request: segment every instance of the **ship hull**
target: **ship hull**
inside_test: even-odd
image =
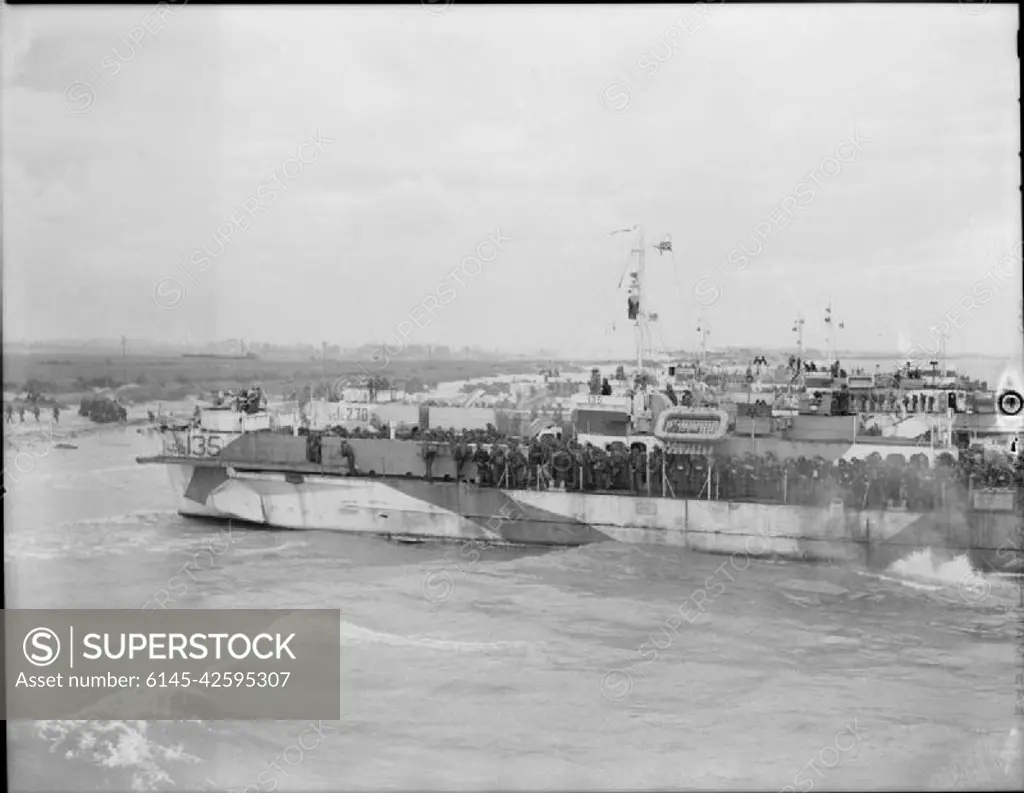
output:
[[[978,567],[1000,571],[1021,572],[1021,519],[1017,514],[971,513],[960,510],[920,513],[901,510],[847,510],[838,504],[825,508],[759,503],[636,497],[626,494],[510,490],[410,477],[348,477],[272,471],[248,472],[180,463],[167,466],[181,496],[179,511],[188,516],[235,520],[282,529],[331,531],[500,544],[575,546],[607,541],[684,547],[702,552],[857,564],[881,568],[917,549],[938,548],[969,555]]]

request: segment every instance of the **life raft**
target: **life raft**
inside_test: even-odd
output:
[[[658,416],[654,431],[655,438],[667,442],[697,442],[706,443],[720,440],[727,434],[729,422],[728,415],[725,411],[709,408],[674,407],[662,411]]]

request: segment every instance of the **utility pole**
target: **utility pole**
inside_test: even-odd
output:
[[[122,357],[123,375],[123,383],[127,384],[128,380],[127,376],[126,355],[126,344],[127,340],[125,336],[122,335],[121,338]]]
[[[233,348],[236,344],[238,348],[233,350],[235,354],[234,356],[235,376],[237,381],[241,384],[242,379],[242,372],[244,368],[245,345],[243,339],[239,338],[231,340]]]

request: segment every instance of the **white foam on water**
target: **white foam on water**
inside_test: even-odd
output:
[[[60,720],[36,722],[37,735],[48,743],[50,752],[57,753],[66,760],[77,759],[99,767],[124,771],[130,775],[131,790],[142,791],[165,789],[175,785],[166,765],[175,762],[198,763],[200,759],[185,752],[180,745],[164,747],[148,736],[149,724],[145,721],[116,721]]]
[[[1024,769],[1021,764],[1024,759],[1024,737],[1018,727],[1014,725],[1009,732],[1000,755],[1002,765],[1008,776],[1021,780]]]
[[[933,585],[881,574],[873,574],[873,576],[879,580],[896,583],[909,588],[922,591],[937,591],[943,588],[941,585]]]
[[[518,641],[478,642],[436,639],[427,637],[405,636],[368,629],[342,620],[341,625],[341,638],[351,643],[376,643],[397,646],[417,647],[451,651],[476,652],[485,652],[499,650],[521,649],[530,647],[530,643]]]
[[[940,587],[944,584],[956,586],[974,572],[967,555],[960,555],[948,560],[944,560],[933,555],[932,549],[916,550],[909,555],[897,560],[890,565],[887,571],[898,577],[921,582],[936,583]]]
[[[932,777],[927,789],[1019,790],[1022,770],[1022,736],[1018,726],[1012,726],[1003,739],[1001,732],[990,733],[966,745],[953,749],[951,755]]]
[[[233,556],[259,556],[271,553],[275,553],[292,549],[308,547],[309,543],[305,541],[289,541],[276,546],[266,548],[238,549],[233,552]]]
[[[1003,596],[1010,594],[1016,597],[1016,589],[1022,583],[1017,575],[979,570],[973,567],[968,556],[962,553],[951,558],[940,549],[927,548],[914,551],[908,555],[893,562],[884,573],[869,572],[863,574],[876,579],[895,583],[911,589],[933,592],[943,590],[957,595],[971,604],[977,604],[989,600],[989,593],[998,592]]]
[[[182,535],[170,539],[164,538],[155,541],[149,532],[121,535],[107,542],[110,528],[123,525],[132,526],[149,524],[158,525],[177,514],[177,510],[155,510],[143,509],[108,516],[72,519],[16,532],[5,533],[4,554],[5,562],[27,559],[45,560],[64,559],[72,552],[77,557],[93,557],[111,554],[123,554],[129,550],[143,548],[154,553],[164,553],[175,545],[195,542],[192,538]],[[96,542],[99,537],[104,542]]]

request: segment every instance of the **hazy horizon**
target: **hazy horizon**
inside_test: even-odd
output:
[[[647,235],[648,309],[660,314],[653,337],[656,349],[695,349],[699,320],[711,327],[708,348],[794,349],[792,321],[802,311],[807,347],[825,348],[824,308],[831,300],[839,349],[932,353],[937,322],[946,328],[950,359],[976,350],[1017,360],[1020,341],[1021,258],[1017,14],[1013,6],[928,5],[492,7],[440,3],[418,7],[3,7],[3,149],[4,339],[147,337],[200,343],[236,337],[279,343],[389,344],[401,323],[408,344],[556,350],[565,357],[630,357],[633,337],[620,280],[633,238],[608,232],[644,223]],[[668,236],[674,251],[663,255],[650,246]]]
[[[238,354],[237,339],[223,339],[189,343],[138,338],[127,340],[127,355],[149,354],[153,350],[165,351],[169,354],[203,349],[216,351],[218,355]],[[121,343],[119,338],[99,338],[85,339],[53,338],[28,341],[20,340],[4,340],[4,347],[8,349],[23,348],[84,351],[120,351]],[[546,348],[487,348],[470,345],[429,345],[436,352],[444,351],[450,354],[461,354],[466,351],[523,358],[557,358],[606,357],[610,360],[636,360],[633,355],[617,356],[551,356]],[[257,352],[267,345],[273,345],[272,351],[291,352],[310,350],[320,353],[321,345],[313,341],[277,343],[260,339],[244,340],[246,352],[254,348]],[[775,347],[760,345],[735,345],[716,347],[709,345],[706,350],[709,355],[725,354],[742,350],[759,350],[778,355],[796,354],[791,347]],[[868,350],[836,349],[836,355],[857,360],[881,358],[897,360],[900,350],[879,349]],[[328,359],[345,361],[350,354],[374,352],[380,344],[369,341],[351,345],[330,345],[341,351],[328,349]],[[948,360],[1005,360],[1011,363],[1018,363],[1004,354],[974,351],[946,355]],[[409,344],[395,359],[410,358],[413,350],[418,355],[425,353],[428,345]],[[807,356],[825,355],[827,350],[808,346],[804,349]],[[679,347],[666,352],[696,354],[698,350],[687,347]],[[919,362],[918,366],[927,369],[927,362]],[[647,357],[657,357],[661,352],[655,352]]]

